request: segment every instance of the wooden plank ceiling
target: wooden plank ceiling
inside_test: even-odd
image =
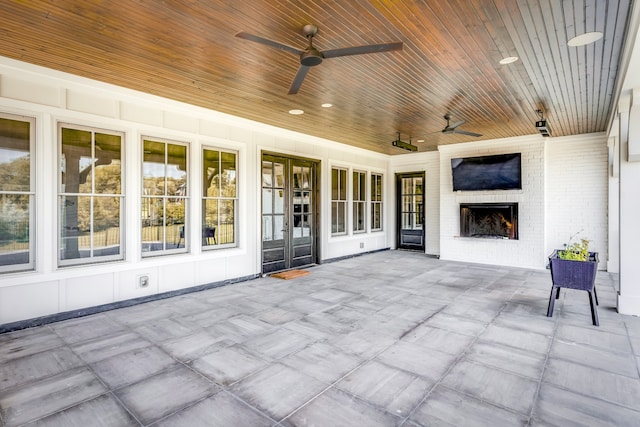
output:
[[[535,134],[536,109],[543,109],[555,137],[604,131],[611,109],[619,60],[631,0],[401,0],[257,0],[159,1],[65,0],[0,1],[0,55],[239,116],[391,155],[408,153],[390,144],[399,131],[403,141],[411,141],[423,152],[444,144]],[[300,63],[297,55],[234,36],[242,31],[303,50],[308,44],[300,29],[307,23],[320,28],[312,43],[320,50],[403,41],[403,50],[325,59],[319,66],[311,67],[297,95],[287,94]],[[594,44],[570,48],[566,42],[577,34],[599,30],[605,36]],[[481,137],[442,133],[447,112],[454,121],[465,120],[459,129],[479,133]],[[516,63],[500,65],[500,58],[518,56]],[[287,113],[292,109],[303,109],[306,114],[295,116]],[[331,108],[320,107],[324,103],[334,104]]]

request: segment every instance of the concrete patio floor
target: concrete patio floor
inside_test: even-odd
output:
[[[312,267],[309,275],[290,280],[268,277],[0,335],[0,424],[56,426],[408,426],[640,426],[640,318],[616,314],[612,275],[599,271],[597,279],[600,327],[592,326],[587,293],[563,289],[552,318],[545,317],[551,284],[550,272],[443,261],[406,251],[385,251]]]

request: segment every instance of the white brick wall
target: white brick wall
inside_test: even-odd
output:
[[[608,158],[607,139],[605,134],[591,134],[573,137],[549,139],[546,145],[546,208],[547,238],[545,249],[547,253],[562,246],[573,234],[580,233],[578,238],[583,236],[591,240],[590,249],[599,253],[600,269],[606,269],[608,238]]]
[[[442,259],[532,268],[544,268],[545,264],[544,166],[544,140],[540,135],[524,137],[440,146],[440,180],[441,184],[440,203],[440,255]],[[522,190],[504,190],[453,192],[452,187],[451,158],[513,153],[521,152],[522,174]],[[459,203],[490,203],[492,202],[518,202],[519,231],[519,240],[510,240],[467,238],[459,237]]]
[[[440,147],[441,192],[440,197],[440,255],[444,259],[533,268],[545,268],[547,257],[554,249],[559,248],[575,233],[591,239],[591,250],[599,252],[601,269],[606,269],[607,253],[607,208],[608,204],[607,149],[605,134],[590,134],[567,137],[542,138],[538,135],[476,143],[450,145]],[[456,157],[466,157],[507,153],[522,152],[522,190],[501,191],[453,192],[450,159]],[[459,238],[459,204],[471,202],[517,202],[519,206],[519,241]]]
[[[537,135],[506,139],[441,146],[438,152],[414,153],[392,157],[389,164],[392,174],[404,172],[426,172],[426,254],[438,254],[444,259],[541,269],[546,267],[547,257],[553,249],[562,247],[571,235],[583,230],[581,234],[592,240],[591,249],[599,252],[602,270],[606,268],[607,253],[607,147],[604,133],[566,137],[543,138]],[[461,192],[452,192],[451,158],[510,153],[522,152],[522,190],[508,190]],[[519,240],[503,240],[459,238],[459,203],[517,202],[519,206]]]

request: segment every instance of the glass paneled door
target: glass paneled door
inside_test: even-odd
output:
[[[263,154],[262,159],[262,272],[266,273],[314,264],[317,260],[316,235],[316,202],[317,198],[316,169],[317,163],[309,160]]]
[[[424,173],[397,174],[397,204],[398,238],[397,247],[403,249],[425,251],[424,208]]]

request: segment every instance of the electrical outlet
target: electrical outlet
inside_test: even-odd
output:
[[[364,247],[364,242],[360,242],[360,249],[363,249]]]
[[[138,276],[138,287],[141,288],[145,288],[149,286],[149,276],[147,275],[142,275]]]

